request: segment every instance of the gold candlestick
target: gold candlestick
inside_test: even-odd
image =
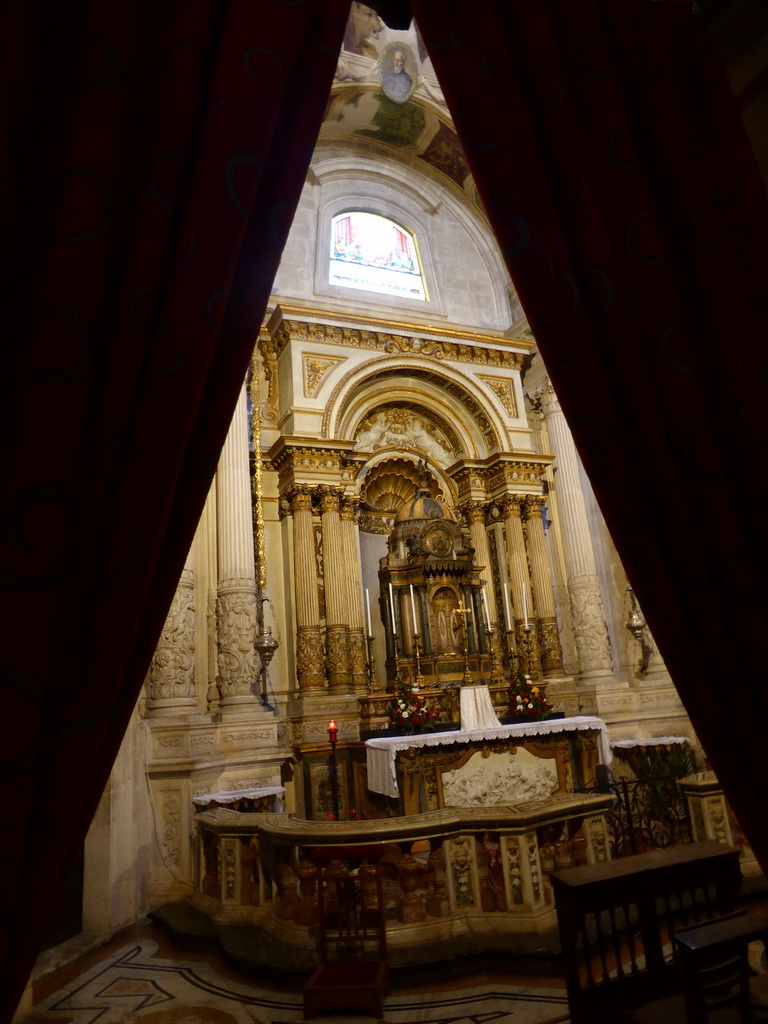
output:
[[[413,635],[413,646],[415,651],[416,665],[416,686],[421,687],[424,685],[425,681],[421,671],[421,664],[420,657],[422,646],[420,635],[417,633]]]
[[[368,689],[370,693],[380,690],[379,682],[376,676],[375,665],[375,656],[373,652],[373,644],[374,638],[371,634],[366,636],[367,659]]]
[[[470,613],[470,609],[463,606],[459,606],[456,611],[464,617],[463,623],[464,625],[463,631],[464,637],[464,674],[461,683],[466,684],[470,682],[468,660],[469,651],[468,646],[468,622],[467,617]]]

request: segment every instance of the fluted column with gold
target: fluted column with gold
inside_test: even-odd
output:
[[[346,584],[346,600],[349,627],[348,640],[349,668],[353,689],[362,691],[366,690],[368,681],[366,669],[367,657],[367,649],[365,637],[365,625],[362,595],[362,582],[357,525],[357,514],[355,502],[352,498],[346,496],[341,499],[340,514],[344,552],[344,580]]]
[[[312,488],[305,486],[297,486],[288,494],[293,520],[295,607],[296,614],[297,646],[296,653],[298,686],[301,691],[315,691],[325,688],[324,663],[324,654],[320,621],[315,548],[312,518]]]
[[[500,620],[499,612],[493,587],[491,554],[486,525],[486,508],[482,503],[472,502],[463,507],[469,529],[471,543],[475,551],[475,562],[479,569],[479,575],[485,584],[481,601],[483,616],[487,613],[492,633],[490,643],[495,675],[501,670],[502,656],[502,626]]]
[[[248,440],[246,395],[244,386],[241,391],[227,438],[223,447],[217,472],[217,537],[219,574],[217,593],[218,655],[219,684],[221,696],[220,709],[224,714],[246,709],[257,701],[260,660],[254,646],[257,630],[256,593]]]
[[[542,517],[544,498],[540,496],[527,496],[524,505],[527,528],[527,540],[538,632],[542,669],[545,676],[554,676],[563,675],[563,656],[557,623],[553,584]]]
[[[326,614],[326,663],[329,688],[334,691],[346,692],[352,687],[349,667],[349,614],[347,606],[347,590],[346,577],[349,567],[346,563],[340,512],[340,494],[338,490],[329,487],[322,490],[321,497],[321,514]]]
[[[547,384],[538,396],[557,463],[556,490],[568,588],[576,643],[582,679],[586,676],[607,676],[612,674],[612,661],[606,625],[606,620],[590,533],[588,516],[584,498],[578,455],[566,420],[551,384]]]
[[[198,709],[195,693],[195,635],[196,631],[194,589],[195,585],[194,544],[187,559],[150,666],[149,677],[149,698],[147,702],[147,713],[153,717],[192,714]]]
[[[522,667],[534,678],[541,678],[541,667],[537,632],[534,615],[535,611],[532,596],[521,514],[521,509],[524,499],[514,495],[507,495],[503,502],[507,541],[507,554],[515,622],[515,632],[516,644]]]

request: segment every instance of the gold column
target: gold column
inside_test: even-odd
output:
[[[534,598],[536,610],[542,668],[545,676],[563,675],[563,658],[556,618],[556,610],[551,572],[547,549],[542,516],[544,498],[540,496],[528,496],[525,500],[525,512],[527,527],[527,538]]]
[[[490,549],[485,524],[485,505],[478,503],[470,503],[463,507],[469,527],[471,543],[475,550],[475,562],[479,569],[479,576],[486,582],[483,590],[492,627],[496,630],[498,623],[498,617],[496,601],[492,579]],[[481,608],[485,619],[485,605]]]
[[[367,689],[367,676],[366,669],[367,653],[365,635],[365,625],[362,595],[362,583],[357,526],[357,514],[354,500],[348,496],[341,499],[340,514],[346,572],[343,574],[347,589],[346,600],[349,628],[348,640],[349,644],[349,668],[353,689],[363,691]]]
[[[480,576],[485,582],[483,589],[484,601],[481,597],[481,613],[483,617],[483,623],[486,628],[486,606],[491,628],[490,648],[493,662],[493,676],[500,676],[503,656],[502,631],[505,627],[500,623],[492,576],[490,547],[485,523],[486,515],[486,506],[480,503],[470,503],[463,508],[469,527],[471,543],[475,550],[475,562],[480,571]]]
[[[533,603],[521,516],[521,505],[525,499],[514,495],[507,495],[503,500],[503,506],[507,538],[507,556],[514,613],[516,645],[522,668],[530,673],[533,678],[539,678],[541,674],[541,667]],[[528,631],[524,628],[527,619]]]
[[[304,691],[322,689],[325,685],[323,669],[324,657],[321,631],[319,621],[319,603],[317,589],[315,549],[312,521],[312,489],[307,486],[299,486],[292,490],[288,496],[293,516],[294,548],[294,573],[297,633],[297,674],[299,688]]]
[[[340,512],[340,492],[332,488],[324,488],[321,494],[321,511],[326,617],[326,659],[329,688],[334,691],[348,691],[351,685],[349,666],[349,612],[347,604],[347,590],[346,577],[349,567],[346,563]]]

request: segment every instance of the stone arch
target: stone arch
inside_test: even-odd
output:
[[[323,419],[323,437],[353,440],[360,425],[367,415],[386,400],[410,402],[416,407],[422,406],[452,426],[461,441],[463,457],[477,459],[502,449],[506,431],[496,412],[474,382],[455,368],[424,361],[409,360],[406,364],[401,359],[386,357],[365,364],[349,371],[337,384],[329,399]],[[457,405],[463,415],[457,417]]]

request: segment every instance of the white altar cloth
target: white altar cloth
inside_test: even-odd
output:
[[[578,716],[569,718],[541,720],[476,730],[463,730],[432,733],[421,735],[377,738],[366,740],[368,789],[397,799],[399,794],[396,771],[396,752],[412,747],[432,746],[519,736],[530,737],[570,731],[582,731],[593,730],[598,732],[598,748],[600,762],[607,765],[611,764],[612,756],[607,727],[602,719],[594,716]]]
[[[461,727],[463,731],[469,731],[488,728],[499,728],[501,724],[494,711],[488,687],[480,685],[462,686],[460,693],[460,715]]]
[[[193,804],[204,807],[213,802],[222,805],[234,803],[242,799],[259,799],[270,796],[276,798],[277,809],[282,809],[282,799],[286,787],[279,786],[253,787],[240,790],[223,791],[200,795],[193,798]]]

